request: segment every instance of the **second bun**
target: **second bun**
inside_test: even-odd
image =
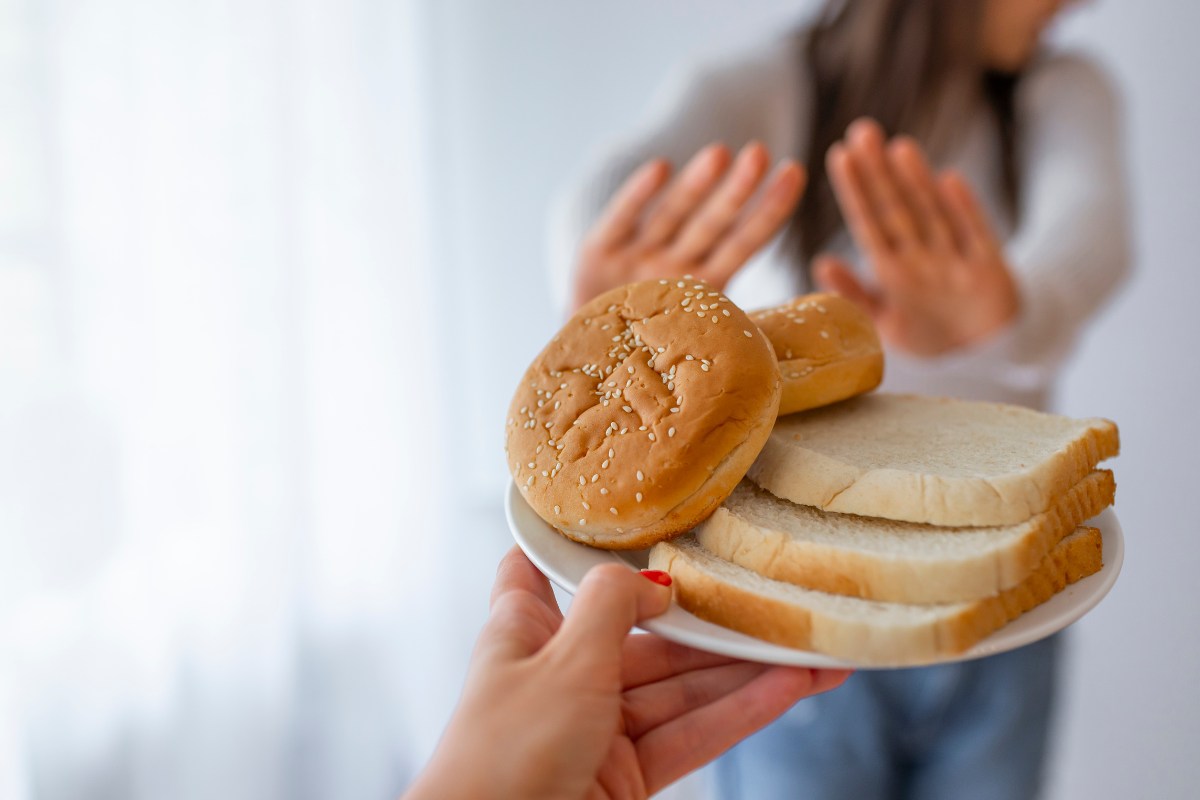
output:
[[[783,392],[779,412],[780,416],[831,404],[875,389],[882,381],[884,360],[879,338],[870,317],[851,301],[834,294],[816,293],[798,297],[784,304],[750,313],[750,317],[765,333],[779,361],[783,384]]]

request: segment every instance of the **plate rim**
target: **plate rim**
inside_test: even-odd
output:
[[[840,668],[878,670],[940,665],[968,661],[1002,653],[1039,641],[1072,625],[1095,608],[1110,592],[1120,573],[1124,562],[1124,533],[1114,510],[1110,505],[1096,516],[1080,524],[1101,528],[1103,540],[1103,565],[1100,571],[1068,586],[1044,603],[1004,626],[962,653],[923,663],[894,665],[862,664],[816,652],[797,649],[754,638],[746,634],[705,621],[673,603],[665,614],[642,622],[639,627],[674,642],[705,651],[756,662],[818,668]],[[511,534],[522,551],[551,582],[571,596],[577,591],[579,581],[568,574],[573,571],[557,563],[532,541],[517,518],[519,502],[525,507],[523,511],[555,538],[546,537],[557,547],[568,548],[592,562],[583,572],[601,563],[612,562],[636,569],[627,556],[648,551],[618,551],[593,548],[565,537],[538,516],[525,500],[514,482],[510,482],[505,495],[505,516]],[[1038,620],[1036,612],[1048,608],[1055,614],[1050,620]],[[1034,623],[1028,623],[1027,614],[1033,614]],[[1018,625],[1025,618],[1026,626]]]

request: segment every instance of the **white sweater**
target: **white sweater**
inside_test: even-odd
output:
[[[1017,88],[1018,149],[1022,220],[1016,229],[1003,210],[998,132],[987,108],[976,109],[958,148],[935,166],[961,169],[976,190],[1003,239],[1020,288],[1021,310],[1015,323],[988,341],[939,358],[916,358],[888,350],[883,389],[1001,401],[1041,408],[1050,406],[1055,378],[1086,324],[1126,276],[1130,264],[1129,228],[1117,99],[1109,81],[1094,63],[1077,56],[1059,54],[1042,58],[1029,69]],[[555,295],[565,308],[579,242],[617,187],[639,164],[653,157],[666,157],[679,167],[704,145],[718,140],[735,149],[754,138],[766,144],[775,160],[788,156],[806,162],[807,116],[812,90],[801,56],[802,37],[793,33],[740,56],[684,70],[660,94],[654,118],[639,133],[598,160],[554,208],[551,255]],[[778,239],[737,274],[727,290],[732,300],[749,309],[783,302],[803,290],[797,271],[780,249]],[[857,264],[865,282],[872,278],[844,232],[831,246]]]

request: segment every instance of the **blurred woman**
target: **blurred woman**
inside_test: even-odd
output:
[[[886,347],[885,388],[1050,407],[1057,373],[1085,327],[1125,277],[1130,260],[1118,107],[1112,85],[1094,63],[1078,55],[1043,51],[1039,41],[1064,0],[830,0],[812,24],[732,59],[687,72],[672,84],[653,123],[594,167],[557,210],[554,279],[566,307],[614,286],[641,278],[693,274],[724,287],[743,308],[774,304],[819,286],[848,296],[871,312]],[[962,664],[854,674],[840,690],[806,702],[718,762],[717,783],[726,797],[887,798],[1031,798],[1039,792],[1052,709],[1060,640],[1053,637],[1014,652]],[[783,158],[772,172],[770,153]]]

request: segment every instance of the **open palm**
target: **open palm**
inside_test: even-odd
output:
[[[785,161],[768,177],[770,157],[764,145],[751,142],[734,159],[725,145],[715,144],[703,149],[671,180],[671,166],[661,158],[644,164],[622,185],[582,243],[573,288],[573,303],[576,308],[595,296],[623,284],[648,279],[691,275],[721,289],[745,262],[773,238],[792,213],[804,187],[804,172],[795,162]]]
[[[874,287],[862,284],[848,264],[829,254],[818,257],[813,270],[820,284],[859,303],[871,313],[882,338],[899,349],[922,356],[936,355],[980,342],[1008,324],[1017,314],[1019,297],[1016,283],[999,241],[977,199],[962,177],[953,173],[934,175],[916,142],[905,136],[886,142],[882,129],[872,120],[855,121],[843,141],[831,147],[827,155],[828,171],[848,228],[872,269]]]

